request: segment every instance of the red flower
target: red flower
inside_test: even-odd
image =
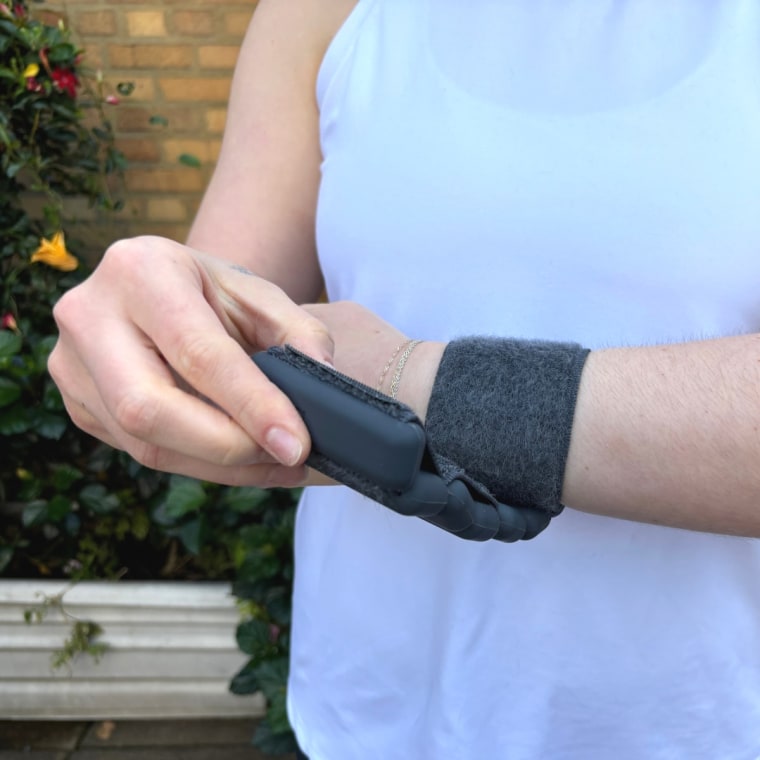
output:
[[[37,93],[42,91],[43,87],[35,77],[29,77],[26,81],[26,90]]]
[[[69,69],[56,68],[52,71],[51,75],[57,89],[66,93],[72,98],[76,98],[76,89],[79,85],[79,81],[74,72]]]
[[[18,326],[13,314],[9,312],[2,316],[0,323],[3,329],[8,329],[18,333]]]

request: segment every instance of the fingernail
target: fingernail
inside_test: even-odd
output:
[[[283,464],[290,466],[295,465],[300,459],[302,454],[303,448],[299,440],[294,436],[283,429],[275,427],[270,429],[265,438],[267,449],[271,455]]]

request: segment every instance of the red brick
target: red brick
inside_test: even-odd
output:
[[[150,69],[187,68],[193,64],[193,48],[186,45],[155,45],[110,45],[108,50],[111,65],[118,68],[146,68]]]
[[[150,135],[143,138],[122,138],[118,140],[117,146],[125,155],[129,162],[158,163],[161,157],[161,152],[158,144]]]
[[[183,222],[188,220],[188,210],[185,204],[178,197],[161,197],[147,200],[147,218],[152,221]]]
[[[201,46],[198,50],[199,63],[202,69],[227,69],[232,71],[236,63],[239,51],[239,46]]]
[[[209,134],[219,134],[223,133],[226,123],[227,111],[226,106],[222,108],[215,108],[206,110],[205,115],[205,128]]]
[[[140,11],[127,11],[126,16],[127,26],[129,35],[135,37],[165,37],[167,34],[165,15],[163,11],[149,10],[151,11],[142,10]]]
[[[81,35],[108,36],[116,35],[117,29],[117,20],[114,11],[102,10],[104,11],[96,11],[78,12],[74,18],[74,27],[77,33]]]
[[[177,102],[196,101],[227,102],[229,96],[230,78],[189,78],[160,78],[159,83],[160,89],[167,100]]]
[[[200,191],[203,187],[203,178],[198,169],[179,167],[177,168],[158,168],[154,169],[142,168],[136,168],[128,169],[126,173],[126,182],[129,192],[136,192],[141,191],[145,192],[160,193],[182,191]]]
[[[203,130],[203,118],[202,109],[189,107],[166,106],[157,104],[152,108],[125,105],[118,108],[115,119],[117,128],[121,134],[128,132],[152,132],[157,140],[161,139],[165,136],[165,132],[170,129],[172,133],[179,132],[190,132],[197,134]],[[151,123],[151,118],[155,116],[168,120],[168,127]]]
[[[69,26],[67,13],[63,10],[46,9],[33,12],[33,17],[46,25],[53,26],[57,26],[62,21],[67,26]]]
[[[201,37],[214,35],[216,30],[215,18],[213,13],[206,11],[200,11],[182,10],[171,13],[171,20],[174,31],[180,35]]]

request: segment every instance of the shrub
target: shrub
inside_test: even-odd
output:
[[[51,309],[60,295],[87,275],[82,241],[77,239],[76,211],[84,203],[95,213],[111,214],[121,208],[119,179],[126,162],[116,147],[108,111],[119,98],[106,92],[101,76],[86,72],[84,54],[63,24],[53,25],[37,20],[23,1],[10,5],[0,2],[0,434],[3,452],[0,465],[0,574],[7,577],[106,578],[211,578],[233,580],[244,618],[238,629],[238,643],[251,659],[230,685],[236,694],[262,690],[269,700],[268,718],[261,725],[256,742],[268,752],[291,751],[294,743],[284,710],[292,575],[292,527],[296,492],[227,488],[150,471],[78,430],[68,419],[60,394],[46,371],[47,358],[57,337]],[[131,88],[126,82],[116,90],[126,96]]]
[[[47,25],[32,16],[26,3],[17,1],[10,7],[0,2],[0,320],[0,430],[5,454],[0,464],[0,502],[19,510],[23,527],[46,526],[39,546],[33,537],[10,535],[5,525],[0,540],[0,571],[15,567],[17,572],[29,572],[31,561],[41,575],[56,573],[56,548],[61,537],[77,536],[84,521],[76,507],[83,502],[95,513],[111,513],[127,478],[118,476],[115,458],[70,424],[58,392],[46,372],[47,358],[56,338],[51,308],[63,292],[83,278],[86,269],[68,249],[76,250],[78,241],[66,242],[67,225],[74,228],[70,202],[86,202],[92,209],[112,213],[122,205],[112,194],[126,162],[115,146],[112,126],[105,113],[108,102],[100,76],[90,77],[82,70],[83,56],[65,25]],[[136,514],[131,529],[136,535],[146,532],[144,520]],[[108,572],[108,568],[93,567],[94,572]]]

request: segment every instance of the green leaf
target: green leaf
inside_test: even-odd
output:
[[[289,665],[287,657],[279,657],[274,659],[268,660],[260,665],[257,673],[261,690],[264,695],[270,703],[284,693],[288,679]]]
[[[261,620],[248,620],[239,624],[236,631],[236,639],[238,646],[244,653],[254,657],[260,657],[262,650],[271,650],[272,644],[269,623]]]
[[[0,357],[9,357],[18,353],[22,346],[22,340],[20,336],[8,330],[2,330],[0,333]]]
[[[77,50],[75,46],[69,43],[60,43],[62,44],[57,44],[48,51],[48,58],[51,62],[60,63],[72,63],[77,54]]]
[[[269,700],[267,709],[266,720],[274,734],[279,735],[287,734],[291,729],[287,714],[286,684],[283,683],[274,697]]]
[[[259,661],[254,659],[248,661],[244,667],[240,669],[236,675],[231,680],[229,684],[229,689],[231,693],[238,695],[243,695],[256,693],[260,690],[257,672]]]
[[[227,488],[222,499],[222,504],[231,510],[238,513],[258,512],[262,506],[270,504],[272,500],[272,495],[269,490],[253,487],[240,487],[238,488]]]
[[[77,468],[69,464],[59,464],[52,467],[53,472],[52,483],[55,489],[60,492],[68,490],[72,484],[79,480],[83,477],[83,473]]]
[[[33,423],[27,409],[19,405],[0,411],[0,436],[9,436],[24,433],[32,429]]]
[[[265,720],[259,724],[254,735],[253,744],[261,750],[264,755],[269,756],[273,756],[291,754],[295,752],[297,745],[294,733],[292,731],[285,733],[275,733]]]
[[[167,496],[161,503],[156,511],[155,518],[165,525],[170,524],[187,515],[200,509],[206,500],[206,494],[200,482],[187,478],[173,478]]]
[[[13,547],[9,546],[0,546],[0,576],[8,566],[13,558],[14,551]]]
[[[49,440],[60,440],[69,425],[68,418],[63,416],[42,410],[35,410],[32,416],[34,429],[40,436]]]
[[[58,522],[64,519],[71,511],[72,505],[72,500],[60,494],[53,497],[47,504],[47,518],[53,522]]]
[[[140,510],[134,513],[132,521],[132,533],[138,540],[142,541],[146,539],[149,534],[151,527],[151,522],[149,517],[145,511]]]
[[[57,386],[51,381],[45,384],[42,397],[42,405],[45,410],[51,412],[65,412],[65,407],[63,403],[62,396]]]
[[[187,550],[193,554],[197,555],[200,551],[201,545],[201,539],[203,531],[203,522],[201,518],[196,518],[182,525],[178,531],[178,536]]]
[[[44,337],[34,344],[32,351],[37,369],[42,372],[46,371],[48,358],[57,340],[57,336],[51,335]]]
[[[113,149],[107,151],[105,168],[107,173],[112,173],[115,171],[125,171],[128,167],[128,162],[124,154],[117,150]],[[118,206],[120,202],[118,200],[114,205],[114,210],[119,210]]]
[[[7,378],[0,377],[0,407],[7,406],[13,403],[21,396],[22,390],[19,384]]]
[[[75,512],[70,512],[66,517],[64,521],[64,529],[68,535],[75,536],[79,534],[81,527],[81,519]]]
[[[125,82],[119,82],[116,88],[118,93],[123,96],[129,96],[134,92],[135,88],[135,83],[130,81]]]
[[[238,570],[238,576],[241,582],[276,578],[282,566],[278,557],[266,551],[256,550],[248,553],[244,562]]]
[[[17,176],[20,171],[25,167],[25,162],[22,161],[10,162],[5,169],[5,174],[11,179]]]
[[[165,117],[158,115],[154,115],[149,118],[149,123],[152,125],[158,125],[166,127],[169,125],[169,121]]]
[[[112,493],[108,493],[106,487],[101,484],[91,484],[84,487],[79,493],[79,499],[84,506],[93,513],[97,515],[106,515],[113,512],[119,508],[121,502],[118,496]]]
[[[179,163],[192,168],[200,168],[202,164],[200,160],[197,156],[191,154],[183,153],[178,158]]]
[[[272,619],[281,625],[291,625],[292,607],[291,601],[292,595],[290,589],[283,586],[277,588],[271,589],[267,595],[265,602],[266,607]]]
[[[43,520],[47,513],[47,502],[43,500],[36,500],[25,505],[22,514],[22,523],[24,527],[29,527],[43,521]]]
[[[265,606],[267,598],[267,588],[270,581],[267,579],[262,579],[255,576],[250,576],[242,579],[238,571],[238,576],[233,583],[232,591],[234,595],[240,599],[249,600]]]

